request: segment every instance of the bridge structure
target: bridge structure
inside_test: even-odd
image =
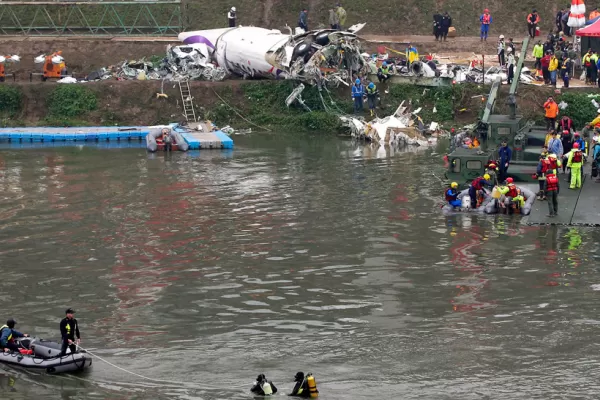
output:
[[[108,1],[63,1],[0,1],[0,35],[13,36],[106,36],[110,37],[127,36],[175,36],[183,30],[182,21],[182,0],[132,1],[120,1],[116,0]]]

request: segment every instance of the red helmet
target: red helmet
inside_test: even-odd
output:
[[[569,131],[567,130],[563,130],[563,134],[566,135],[570,134],[569,133]]]
[[[580,135],[579,132],[575,132],[574,135],[575,136],[579,136]]]
[[[573,146],[574,149],[579,149],[580,147],[579,143],[574,143]]]
[[[506,183],[513,183],[513,178],[509,177],[506,179]]]

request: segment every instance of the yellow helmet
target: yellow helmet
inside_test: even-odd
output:
[[[452,188],[456,188],[458,187],[458,183],[456,182],[452,182],[451,185]]]
[[[489,174],[486,174],[482,177],[486,180],[490,180],[491,178]]]

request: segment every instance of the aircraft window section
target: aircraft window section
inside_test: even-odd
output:
[[[482,162],[477,160],[470,160],[472,161],[467,161],[466,166],[467,169],[472,170],[479,170],[483,169],[482,164]]]
[[[500,136],[506,136],[510,135],[510,128],[506,127],[498,127],[497,130],[497,134]]]
[[[461,168],[461,160],[458,158],[456,158],[452,160],[452,171],[455,172],[460,172]]]

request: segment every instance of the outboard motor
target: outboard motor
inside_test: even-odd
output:
[[[422,62],[418,61],[414,61],[411,65],[410,63],[410,70],[413,74],[417,76],[421,76],[423,73],[423,67]]]
[[[30,344],[30,348],[33,352],[35,356],[43,358],[48,358],[57,357],[61,352],[62,345],[59,343],[43,339],[33,338]],[[67,354],[70,353],[70,349],[67,347]]]

